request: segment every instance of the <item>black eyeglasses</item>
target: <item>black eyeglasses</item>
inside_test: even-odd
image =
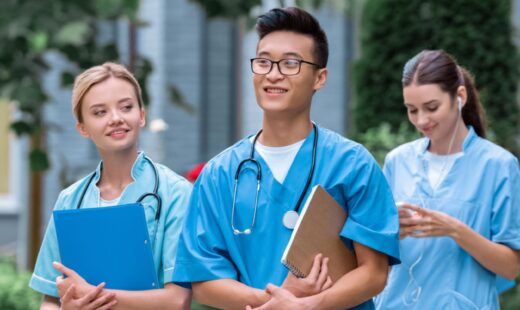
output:
[[[261,75],[265,75],[271,72],[274,64],[278,65],[278,69],[281,74],[287,76],[295,75],[299,74],[301,68],[301,64],[304,63],[315,66],[320,67],[319,65],[314,63],[302,60],[296,59],[282,59],[275,61],[269,59],[263,58],[251,58],[251,69],[253,73]]]

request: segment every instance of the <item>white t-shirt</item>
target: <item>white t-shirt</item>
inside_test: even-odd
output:
[[[100,207],[110,206],[114,206],[118,205],[121,198],[121,196],[120,196],[116,198],[111,200],[106,200],[101,197],[100,198]]]
[[[272,173],[275,179],[282,185],[292,164],[296,155],[303,144],[304,140],[302,140],[288,146],[276,147],[272,147],[263,145],[257,141],[255,145],[255,151],[264,159]],[[254,138],[254,135],[251,139],[251,142]]]
[[[428,163],[428,175],[429,183],[434,191],[442,182],[451,169],[455,161],[458,157],[462,156],[462,152],[457,153],[448,155],[438,155],[427,151],[425,157]]]

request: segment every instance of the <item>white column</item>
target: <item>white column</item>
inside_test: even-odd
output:
[[[140,149],[143,149],[155,162],[163,162],[165,157],[164,145],[161,132],[153,132],[149,129],[150,122],[162,118],[164,105],[168,102],[168,97],[165,76],[166,76],[165,55],[165,42],[164,38],[165,14],[164,9],[166,6],[165,0],[149,0],[147,1],[142,1],[139,11],[139,18],[147,23],[147,26],[141,27],[137,30],[137,52],[148,59],[152,62],[153,70],[148,78],[148,83],[147,87],[149,96],[149,100],[147,110],[147,127],[142,131],[142,135],[140,141]]]

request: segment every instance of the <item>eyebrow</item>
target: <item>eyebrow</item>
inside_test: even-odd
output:
[[[118,99],[118,103],[121,103],[129,101],[133,101],[133,99],[129,97],[124,97],[126,98],[123,98],[119,100]]]
[[[436,99],[432,99],[432,100],[425,102],[421,104],[419,104],[423,106],[428,105],[432,103],[436,103],[437,101]],[[408,103],[405,102],[404,104],[405,106],[415,108],[415,105]]]
[[[281,57],[288,57],[303,58],[301,55],[295,52],[289,52],[282,54],[283,56]],[[265,52],[261,52],[257,55],[263,57],[268,57],[272,55],[268,52],[264,51]]]
[[[89,105],[89,109],[101,108],[102,107],[106,106],[106,104],[102,103],[98,103],[94,104],[90,106]]]
[[[92,105],[88,108],[91,109],[101,107],[107,106],[106,105],[106,103],[97,103]],[[126,97],[121,99],[116,103],[122,103],[130,101],[132,101],[132,98],[128,97]]]

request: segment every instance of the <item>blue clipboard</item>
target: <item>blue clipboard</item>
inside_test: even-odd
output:
[[[74,270],[93,286],[102,282],[106,282],[106,288],[128,290],[145,290],[159,288],[143,206],[139,203],[108,207],[86,208],[67,210],[55,210],[53,214],[61,260],[64,265]]]

